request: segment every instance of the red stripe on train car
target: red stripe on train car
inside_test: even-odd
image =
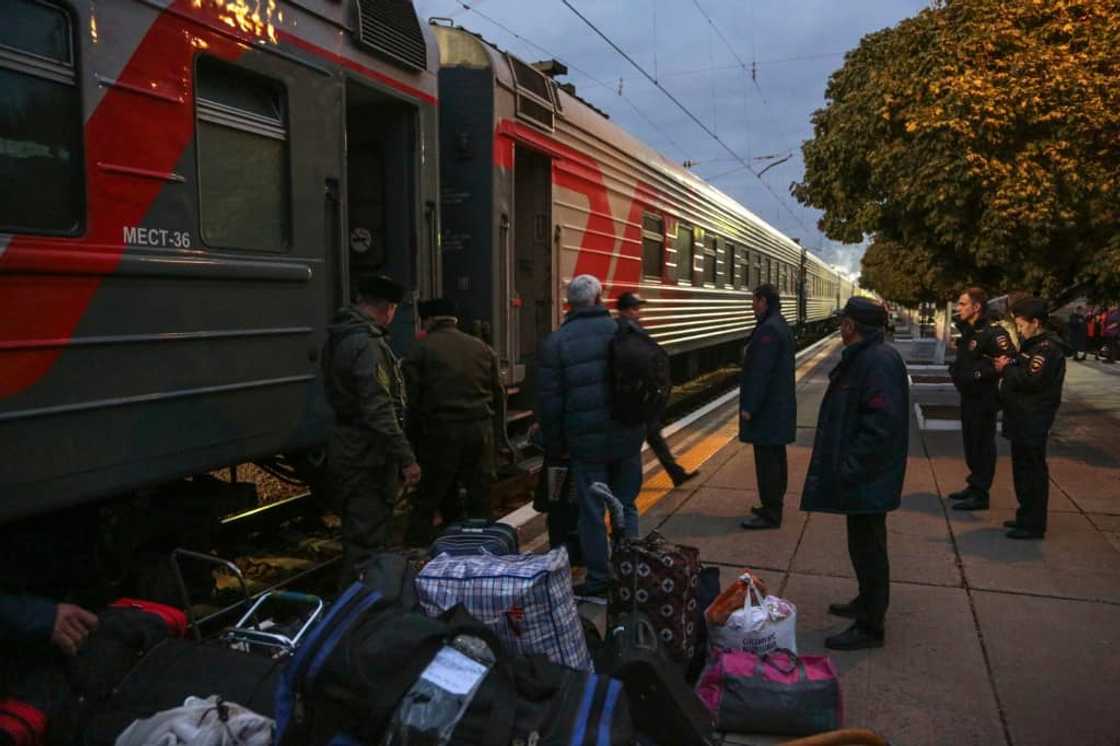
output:
[[[33,266],[46,259],[39,254],[47,245],[63,246],[91,257],[74,263],[72,275],[0,276],[0,339],[15,340],[70,338],[105,275],[114,271],[124,250],[122,226],[141,224],[165,184],[155,179],[138,179],[128,174],[106,171],[97,167],[98,161],[132,165],[153,171],[173,171],[193,136],[193,107],[136,95],[125,89],[109,88],[85,126],[85,160],[87,229],[83,237],[70,240],[46,240],[32,236],[15,236],[0,259],[0,268]],[[182,93],[183,101],[191,101],[191,63],[195,50],[191,40],[204,41],[209,53],[231,61],[250,48],[217,32],[198,33],[174,13],[160,12],[117,78],[126,85],[146,87],[156,81]],[[0,379],[0,397],[12,396],[36,383],[53,365],[63,348],[47,348],[5,353],[5,373]],[[176,0],[169,9],[190,13],[191,0]]]
[[[600,164],[593,157],[524,124],[504,119],[499,121],[495,129],[494,162],[497,167],[508,170],[513,168],[515,143],[521,143],[552,158],[552,181],[558,186],[584,195],[588,200],[589,217],[583,233],[574,274],[593,274],[604,283],[610,298],[637,287],[640,281],[642,264],[641,223],[643,210],[657,211],[652,204],[663,201],[663,196],[651,185],[638,181],[634,187],[634,194],[621,208],[627,212],[625,227],[620,241],[615,229],[616,222]]]

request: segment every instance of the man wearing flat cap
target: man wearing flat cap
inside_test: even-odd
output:
[[[340,310],[328,330],[329,336],[322,355],[322,373],[328,400],[335,411],[336,422],[328,443],[328,481],[333,503],[342,515],[344,557],[341,580],[344,587],[356,577],[355,568],[390,542],[392,511],[403,481],[406,486],[419,482],[421,470],[404,430],[405,388],[398,360],[389,344],[389,328],[404,294],[404,287],[384,275],[358,275],[353,281],[353,304]]]
[[[1060,405],[1066,367],[1063,344],[1058,336],[1044,327],[1049,315],[1047,304],[1038,298],[1026,297],[1013,304],[1010,310],[1022,341],[1020,354],[997,357],[994,366],[1001,377],[1000,396],[1004,410],[1003,435],[1011,441],[1012,475],[1019,506],[1015,519],[1005,522],[1008,537],[1014,539],[1043,539],[1046,530],[1049,483],[1046,448],[1049,433]]]
[[[669,356],[651,336],[641,323],[641,308],[646,302],[637,292],[623,292],[616,302],[619,323],[638,336],[647,346],[651,363],[651,376],[656,379],[661,393],[655,411],[650,414],[646,422],[646,441],[675,487],[698,476],[698,471],[687,470],[678,463],[661,433],[663,416],[671,391],[671,380]]]
[[[465,510],[459,499],[460,486],[466,490],[466,517],[489,519],[489,488],[494,469],[496,436],[504,426],[504,393],[496,354],[485,342],[459,330],[455,307],[449,299],[436,298],[419,303],[419,313],[427,335],[413,343],[404,359],[403,368],[409,404],[407,431],[417,445],[424,476],[410,514],[407,541],[412,546],[430,545],[434,537],[433,520],[438,509],[445,525],[461,520]]]
[[[802,497],[802,510],[846,515],[848,551],[858,581],[859,593],[851,602],[830,604],[829,613],[855,620],[849,630],[825,639],[826,648],[846,650],[883,646],[884,622],[889,600],[889,564],[887,552],[886,513],[899,507],[908,454],[909,414],[908,382],[905,364],[896,350],[882,341],[887,312],[881,304],[866,298],[852,297],[842,311],[840,332],[844,346],[840,363],[829,373],[830,382],[822,402],[812,455]]]

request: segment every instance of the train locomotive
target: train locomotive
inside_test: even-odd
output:
[[[347,301],[351,274],[369,269],[392,275],[412,289],[393,324],[393,344],[402,352],[418,330],[415,301],[444,293],[462,309],[462,325],[491,342],[499,354],[515,411],[530,409],[535,343],[562,320],[564,282],[584,271],[598,275],[611,297],[636,289],[649,299],[649,326],[681,369],[696,369],[707,356],[739,349],[752,327],[749,288],[769,280],[781,289],[785,313],[802,331],[826,323],[854,290],[852,282],[725,195],[630,136],[537,66],[508,55],[461,28],[422,23],[408,0],[99,0],[0,0],[0,311],[0,523],[95,502],[239,463],[316,453],[333,421],[318,379],[318,357],[333,310]]]

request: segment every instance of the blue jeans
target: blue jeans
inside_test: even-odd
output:
[[[587,582],[593,585],[606,584],[610,579],[608,538],[604,521],[605,505],[603,499],[590,491],[590,485],[596,482],[602,482],[608,485],[614,495],[623,505],[625,532],[628,537],[637,538],[639,534],[639,519],[636,503],[636,499],[642,484],[642,460],[639,452],[630,457],[611,462],[597,463],[572,461],[569,473],[575,481],[576,494],[580,509],[578,531],[585,564],[588,570]]]

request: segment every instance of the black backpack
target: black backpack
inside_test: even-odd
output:
[[[609,344],[609,362],[612,418],[625,425],[632,426],[641,425],[656,417],[667,400],[671,387],[667,355],[656,342],[633,327],[630,323],[620,320],[616,331]]]

